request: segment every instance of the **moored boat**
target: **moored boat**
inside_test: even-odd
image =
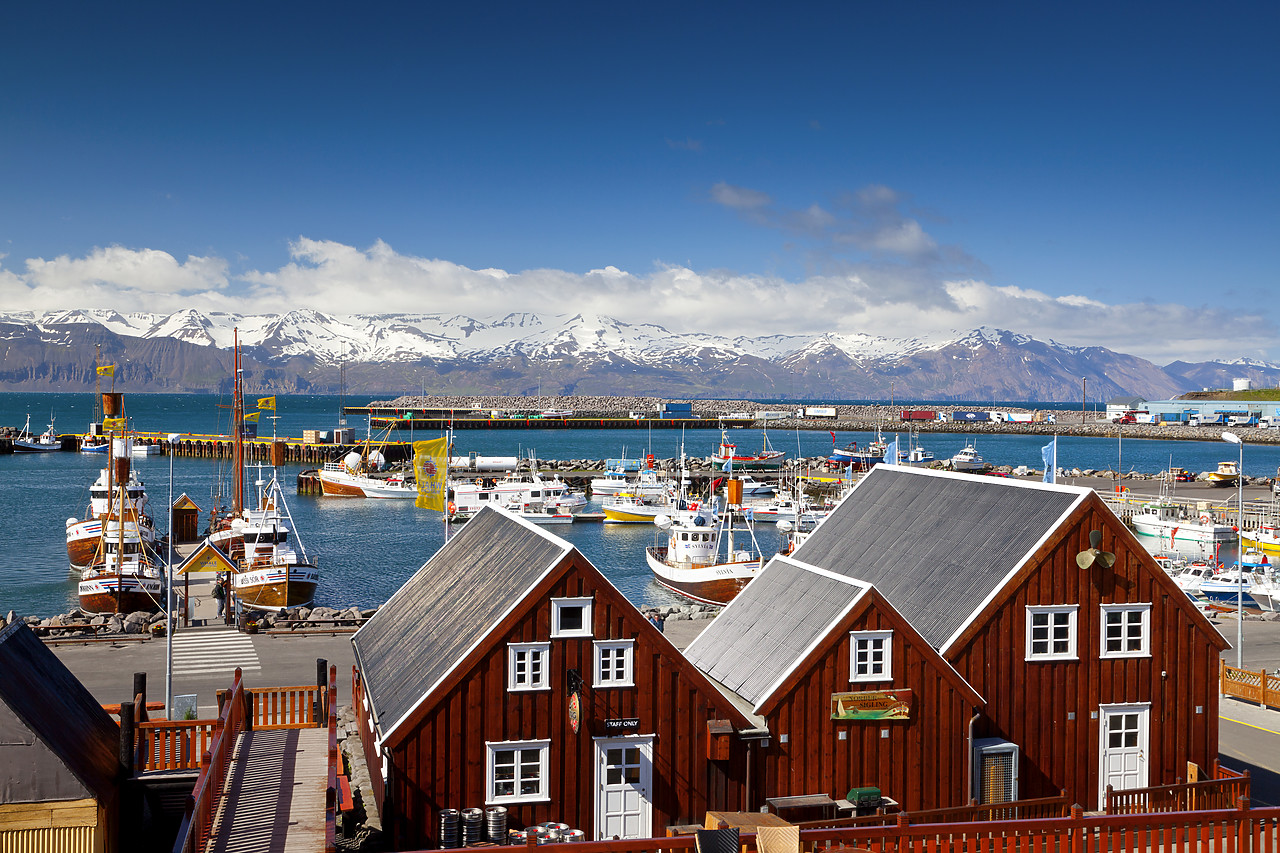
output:
[[[1261,525],[1253,530],[1240,530],[1240,537],[1244,545],[1267,555],[1280,555],[1280,529],[1273,525]]]
[[[97,557],[82,573],[77,587],[79,607],[85,612],[97,614],[148,611],[161,608],[164,582],[162,569],[153,559],[149,548],[143,543],[137,524],[112,518],[103,525]]]
[[[318,569],[308,556],[301,542],[291,538],[293,522],[277,478],[273,470],[269,480],[261,479],[261,470],[258,485],[258,508],[245,511],[241,528],[242,542],[238,554],[234,549],[230,555],[239,565],[232,582],[234,592],[241,605],[246,608],[271,611],[310,604],[314,599],[319,580]]]
[[[358,497],[380,499],[413,499],[417,497],[416,483],[397,472],[384,477],[379,477],[350,465],[350,457],[359,455],[353,452],[341,462],[326,462],[318,473],[323,495],[331,497]]]
[[[116,460],[129,458],[132,454],[130,449],[131,439],[123,436],[114,438],[116,449],[112,463],[102,469],[94,483],[90,487],[90,497],[83,520],[72,517],[66,521],[66,542],[68,558],[74,568],[85,568],[91,564],[99,547],[104,521],[112,516],[136,525],[145,547],[154,548],[156,537],[152,520],[146,513],[148,500],[144,486],[130,465],[121,465]],[[126,478],[122,485],[117,479],[120,475]],[[123,484],[123,506],[119,503]]]
[[[716,452],[712,454],[713,468],[727,472],[747,470],[773,470],[781,468],[787,452],[774,449],[769,445],[766,432],[762,449],[759,453],[740,452],[736,444],[729,440],[726,432],[722,430],[722,439]]]
[[[14,453],[38,453],[59,451],[61,446],[54,431],[54,420],[52,416],[47,428],[39,437],[32,436],[30,432],[30,414],[28,414],[23,428],[20,434],[11,441]]]
[[[717,605],[727,604],[761,571],[763,558],[752,527],[737,528],[733,526],[734,509],[741,504],[741,495],[732,480],[726,484],[726,505],[724,511],[709,518],[703,514],[679,512],[672,516],[662,515],[653,521],[665,537],[665,544],[646,547],[646,562],[658,584],[671,591],[699,602]]]
[[[1129,517],[1129,525],[1146,548],[1153,553],[1172,552],[1188,558],[1216,560],[1221,547],[1236,541],[1236,531],[1232,526],[1217,522],[1209,512],[1203,512],[1193,515],[1183,506],[1161,496],[1160,499],[1143,504]]]

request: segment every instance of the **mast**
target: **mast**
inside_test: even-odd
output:
[[[101,376],[99,369],[101,366],[101,360],[100,355],[101,345],[97,344],[95,354],[95,397],[93,418],[95,423],[101,424],[102,420]]]
[[[239,516],[244,508],[243,496],[244,492],[243,411],[242,363],[238,342],[238,328],[234,333],[234,381],[232,418],[234,434],[233,444],[234,490],[232,510],[234,516]]]

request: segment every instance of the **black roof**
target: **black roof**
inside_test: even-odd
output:
[[[1064,517],[1091,491],[1087,488],[904,467],[877,465],[803,543],[794,554],[796,560],[872,584],[932,646],[941,650]]]
[[[685,650],[685,656],[715,681],[757,706],[772,692],[772,688],[849,609],[870,586],[803,565],[784,557],[776,557]]]
[[[471,519],[371,617],[352,638],[356,659],[383,738],[387,737],[457,664],[476,646],[540,579],[561,562],[571,549],[567,542],[504,513],[485,508]]]
[[[775,557],[685,651],[686,657],[720,684],[758,706],[871,586],[935,648],[941,650],[1090,490],[1083,488],[884,465],[875,467],[790,557]]]
[[[114,799],[121,771],[118,758],[120,727],[69,669],[34,634],[25,624],[19,621],[0,629],[0,699],[33,735],[46,745],[97,799]]]

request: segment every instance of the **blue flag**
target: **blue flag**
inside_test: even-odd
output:
[[[886,448],[883,461],[887,464],[895,465],[899,464],[898,447],[898,439],[895,437],[894,441],[886,445]]]
[[[1057,454],[1056,452],[1057,436],[1055,435],[1053,441],[1042,448],[1042,457],[1045,469],[1043,478],[1043,482],[1048,483],[1056,483]]]

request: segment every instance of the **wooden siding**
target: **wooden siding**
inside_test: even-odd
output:
[[[1093,495],[1053,535],[1027,565],[944,654],[987,702],[987,714],[978,736],[1000,736],[1020,745],[1019,796],[1029,798],[1050,796],[1065,788],[1071,800],[1094,808],[1099,800],[1100,721],[1093,717],[1102,703],[1149,703],[1149,785],[1180,781],[1188,761],[1208,767],[1217,756],[1217,660],[1225,643],[1102,501]],[[1025,661],[1027,605],[1077,604],[1077,660],[1035,663]],[[1115,603],[1150,603],[1150,657],[1105,659],[1100,657],[1101,605]],[[1102,530],[1101,549],[1117,555],[1113,569],[1079,569],[1074,558],[1089,547],[1089,531]]]
[[[707,759],[707,720],[732,719],[736,727],[747,722],[661,634],[577,552],[571,552],[560,568],[547,576],[397,732],[396,743],[390,747],[391,762],[384,819],[396,849],[426,847],[436,838],[440,809],[486,807],[487,741],[550,740],[549,803],[507,803],[509,828],[520,828],[549,820],[562,821],[595,837],[595,758],[593,738],[605,735],[603,720],[638,717],[639,727],[627,734],[653,735],[653,833],[661,835],[666,825],[699,821],[707,810],[741,810],[753,805],[744,802],[745,749],[736,739],[729,761]],[[507,643],[550,642],[549,691],[519,692],[507,691]],[[634,638],[634,688],[592,688],[593,640]],[[593,597],[592,638],[550,639],[552,597]],[[567,714],[566,672],[577,668],[584,680],[580,731],[573,734]]]
[[[17,853],[97,853],[101,851],[114,849],[114,844],[107,845],[103,830],[105,824],[101,806],[93,799],[0,804],[0,849]]]
[[[842,799],[852,787],[875,786],[909,811],[959,805],[965,802],[969,721],[982,700],[873,589],[826,637],[761,709],[767,716],[772,737],[769,748],[760,750],[765,797],[824,793]],[[834,721],[830,717],[831,695],[838,692],[908,688],[914,691],[909,720]],[[850,631],[892,630],[892,682],[860,684],[850,682]],[[788,735],[789,743],[780,743],[782,734]]]

